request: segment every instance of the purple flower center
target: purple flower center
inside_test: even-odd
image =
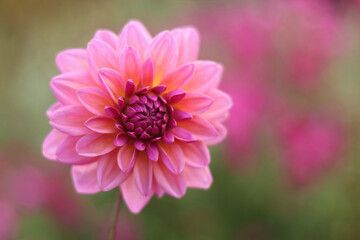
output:
[[[128,135],[133,138],[144,139],[153,139],[162,136],[167,128],[167,124],[169,120],[169,112],[168,107],[165,100],[155,95],[152,96],[148,95],[134,95],[134,97],[128,101],[128,104],[124,108],[121,114],[120,122],[123,128]]]
[[[175,121],[171,119],[173,108],[167,104],[166,100],[160,96],[158,96],[156,91],[149,91],[148,88],[142,88],[130,95],[126,95],[126,99],[121,96],[118,101],[118,106],[106,106],[105,110],[109,116],[117,120],[116,127],[131,138],[135,139],[157,141],[162,137],[168,127],[173,127]]]

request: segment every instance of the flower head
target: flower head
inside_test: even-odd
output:
[[[282,147],[283,161],[292,186],[300,188],[315,182],[330,169],[335,167],[337,163],[341,161],[346,145],[346,133],[341,121],[332,115],[326,116],[319,114],[288,113],[288,115],[279,120],[279,136]]]
[[[184,195],[187,187],[207,189],[213,180],[209,170],[210,157],[207,145],[217,143],[224,138],[226,131],[221,123],[224,119],[231,105],[231,100],[228,95],[217,89],[223,69],[219,64],[208,61],[197,61],[199,45],[199,37],[197,31],[190,27],[185,27],[163,32],[152,38],[144,26],[139,21],[130,21],[123,29],[119,36],[108,30],[98,30],[86,49],[75,49],[65,50],[57,56],[56,62],[61,74],[53,78],[50,85],[58,101],[47,112],[53,129],[44,141],[43,152],[47,158],[72,165],[72,176],[76,190],[80,193],[95,193],[101,191],[107,191],[119,186],[130,211],[138,213],[155,193],[160,197],[165,193],[178,198]]]

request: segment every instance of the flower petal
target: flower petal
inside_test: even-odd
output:
[[[112,105],[113,105],[113,102],[109,96],[102,90],[98,88],[90,87],[86,88],[83,88],[79,90],[78,90],[77,94],[80,101],[89,111],[97,115],[100,115],[105,113],[105,106]]]
[[[191,61],[195,61],[198,58],[200,42],[200,38],[198,33],[196,29],[191,27],[186,27],[182,28],[179,28],[172,30],[172,32],[176,40],[179,50],[179,54],[177,66],[180,66],[186,63]]]
[[[187,64],[178,68],[172,72],[167,75],[159,84],[167,86],[166,92],[169,92],[173,90],[177,89],[185,85],[191,77],[193,73],[194,69],[194,65],[192,64]]]
[[[182,122],[178,122],[178,126],[183,128],[190,132],[197,140],[208,140],[216,138],[218,134],[214,126],[205,120],[195,115],[193,118],[187,121]]]
[[[97,183],[97,177],[96,172],[97,166],[97,162],[96,162],[85,165],[76,165],[72,167],[72,175],[73,183],[77,192],[79,193],[86,194],[93,194],[99,192],[100,190]]]
[[[77,135],[83,135],[92,132],[83,124],[87,119],[93,116],[90,112],[87,111],[84,107],[80,106],[66,106],[59,109],[51,115],[50,124],[57,129],[62,132],[67,134],[76,136]]]
[[[192,133],[185,129],[181,127],[174,127],[176,128],[172,128],[170,131],[176,138],[182,141],[188,142],[192,142],[196,140],[196,139]]]
[[[186,190],[186,181],[185,174],[186,173],[182,172],[176,175],[169,171],[162,161],[158,161],[153,163],[153,168],[155,180],[156,180],[157,184],[161,186],[165,192],[172,196],[176,198],[180,198],[181,197],[185,194]]]
[[[124,80],[121,76],[120,73],[112,69],[108,68],[103,68],[99,70],[99,73],[100,83],[103,89],[111,96],[115,103],[116,101],[117,103],[119,96],[124,96],[125,92],[125,86],[126,82]]]
[[[75,71],[62,74],[55,77],[51,81],[50,85],[54,94],[59,101],[61,103],[65,105],[79,105],[80,103],[76,94],[77,90],[84,87],[96,86],[96,84],[91,77],[88,71],[79,70],[81,71]]]
[[[228,113],[228,112],[232,106],[232,101],[230,96],[222,91],[217,89],[211,89],[205,94],[207,95],[213,99],[214,99],[214,104],[211,105],[209,109],[208,109],[200,115],[203,118],[209,120],[217,120],[224,119]]]
[[[125,202],[131,212],[136,214],[140,212],[143,208],[149,201],[151,198],[153,194],[153,192],[152,192],[146,196],[140,193],[136,185],[133,174],[131,174],[127,180],[121,184],[120,189]]]
[[[95,33],[94,38],[95,39],[100,40],[108,44],[115,50],[116,50],[117,43],[118,39],[117,35],[111,31],[107,30],[99,30]]]
[[[176,143],[167,144],[162,142],[159,142],[158,146],[159,150],[159,153],[162,161],[166,166],[169,170],[175,174],[178,174],[182,172],[185,164],[184,155],[183,151],[182,150],[178,144]]]
[[[78,70],[87,70],[89,69],[88,65],[87,56],[87,51],[84,49],[68,49],[58,54],[56,58],[56,64],[61,72],[63,73],[70,72]]]
[[[87,157],[81,156],[77,153],[76,148],[75,149],[76,144],[81,137],[77,136],[68,136],[62,140],[57,149],[56,153],[58,161],[63,163],[77,165],[87,164],[93,162],[97,160],[97,158],[91,157]]]
[[[116,136],[116,134],[107,134],[91,133],[80,138],[76,145],[76,151],[77,151],[79,155],[90,157],[98,156],[103,155],[110,152],[117,147],[114,144],[114,139]]]
[[[220,65],[214,62],[208,61],[195,61],[194,63],[193,61],[194,67],[194,71],[191,78],[190,79],[185,86],[181,88],[187,92],[197,92],[201,93],[204,92],[212,87],[216,86],[220,80],[222,75],[223,67]]]
[[[135,48],[139,53],[142,59],[151,41],[151,36],[145,27],[141,22],[133,20],[130,20],[124,27],[119,37],[118,46],[118,50],[120,54],[127,46],[131,46]]]
[[[56,160],[56,151],[58,147],[61,142],[66,136],[66,135],[59,131],[55,129],[52,129],[45,139],[43,143],[42,148],[43,155],[47,158],[51,160]]]
[[[113,119],[108,117],[99,116],[95,116],[89,119],[85,122],[85,126],[94,131],[100,133],[113,133],[118,132],[118,130],[115,125],[116,123],[117,122]]]
[[[176,65],[178,56],[178,51],[175,39],[170,32],[165,31],[155,36],[150,45],[147,52],[147,57],[151,57],[154,61],[156,71],[154,81],[154,85],[158,85],[166,74],[173,70]]]
[[[146,148],[146,152],[149,159],[153,161],[158,161],[159,153],[159,151],[156,143],[150,142],[149,142]]]
[[[152,172],[153,174],[152,166],[152,162],[147,156],[144,152],[140,152],[137,157],[135,162],[134,169],[133,173],[136,184],[140,192],[145,196],[149,194],[151,190],[152,184],[152,176],[153,178]]]
[[[120,58],[120,74],[125,81],[129,80],[127,79],[132,79],[137,87],[137,84],[138,86],[140,75],[141,63],[141,59],[137,50],[133,47],[130,46],[125,48]]]
[[[217,137],[212,139],[206,140],[205,141],[206,144],[209,145],[215,145],[223,141],[227,135],[227,129],[222,123],[215,121],[210,123],[214,126],[217,133]]]
[[[99,83],[99,79],[98,75],[99,69],[104,68],[110,68],[115,70],[119,70],[120,66],[120,62],[119,57],[113,48],[108,44],[104,42],[99,40],[93,39],[88,45],[87,49],[88,55],[88,62],[90,70],[91,76]]]
[[[100,188],[104,191],[108,191],[113,189],[113,188],[117,187],[129,177],[129,174],[122,172],[119,168],[116,161],[117,157],[117,152],[116,150],[102,156],[98,157],[97,176],[98,184]]]
[[[209,167],[199,168],[194,168],[187,166],[186,165],[185,170],[184,169],[187,185],[187,187],[203,189],[207,189],[210,187],[213,180]]]
[[[196,168],[202,168],[206,166],[210,163],[210,155],[209,151],[207,147],[204,143],[200,141],[195,141],[197,142],[190,143],[186,143],[180,142],[179,144],[182,149],[184,153],[185,161],[187,165]]]
[[[128,172],[133,168],[135,161],[135,160],[137,157],[138,151],[134,148],[133,143],[134,142],[129,142],[122,147],[121,147],[118,153],[117,159],[118,165],[123,172]]]
[[[51,118],[54,113],[59,109],[63,107],[63,105],[61,103],[57,102],[55,103],[49,107],[49,108],[46,112],[46,116],[50,118]]]
[[[198,114],[207,111],[212,105],[214,101],[212,98],[204,94],[196,93],[186,93],[185,97],[178,102],[173,105],[172,106],[176,109],[178,109],[187,112],[191,114]]]
[[[155,74],[155,64],[153,60],[154,59],[148,58],[144,63],[142,67],[141,72],[140,78],[142,83],[142,86],[146,87],[147,86],[152,87]]]

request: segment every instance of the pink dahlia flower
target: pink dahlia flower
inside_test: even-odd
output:
[[[187,27],[162,32],[152,38],[144,26],[140,22],[130,21],[123,29],[119,36],[108,30],[98,30],[86,49],[71,49],[61,52],[55,59],[61,74],[53,78],[50,85],[58,101],[47,112],[51,124],[54,128],[46,138],[43,144],[43,153],[47,158],[72,165],[72,176],[75,188],[80,193],[92,194],[101,191],[108,191],[119,186],[126,204],[132,212],[138,213],[155,193],[160,197],[165,193],[177,198],[183,197],[188,187],[206,189],[212,184],[212,177],[209,169],[210,157],[207,145],[221,142],[227,132],[222,124],[231,106],[231,100],[228,95],[217,89],[222,75],[222,67],[214,62],[197,60],[199,47],[199,36],[195,29]]]
[[[299,188],[308,185],[317,180],[325,173],[336,165],[341,160],[344,153],[346,140],[346,133],[344,128],[340,121],[333,116],[326,116],[311,114],[289,114],[289,116],[285,116],[280,120],[279,129],[281,143],[283,147],[283,160],[292,185]]]

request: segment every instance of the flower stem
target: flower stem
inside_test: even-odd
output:
[[[109,233],[109,240],[115,240],[115,235],[116,231],[117,223],[119,216],[121,205],[122,198],[121,193],[121,191],[119,190],[116,201],[115,210],[115,214],[112,223]]]

